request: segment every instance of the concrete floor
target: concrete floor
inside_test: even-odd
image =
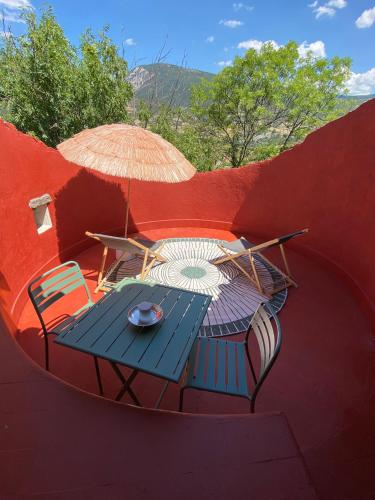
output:
[[[375,487],[373,483],[373,473],[375,462],[375,434],[373,427],[375,412],[375,390],[373,382],[375,376],[374,341],[370,326],[358,306],[350,290],[335,273],[300,254],[290,251],[288,255],[293,273],[300,285],[298,289],[291,289],[286,304],[279,315],[283,333],[283,343],[280,355],[260,393],[257,402],[257,413],[280,411],[286,415],[303,456],[304,462],[320,499],[326,500],[363,499],[375,498]],[[51,344],[51,373],[86,391],[96,393],[97,389],[92,360],[85,355]],[[244,400],[190,390],[185,395],[185,410],[197,414],[239,414],[248,412],[248,403]],[[43,365],[43,339],[38,335],[39,325],[31,304],[27,303],[20,319],[17,340],[26,353],[39,364]],[[184,236],[196,236],[231,239],[236,236],[225,231],[192,228],[176,229],[172,228],[145,232],[141,235],[153,239]],[[133,388],[144,406],[152,407],[164,382],[143,374],[136,379]],[[101,248],[94,246],[76,256],[90,289],[94,289]],[[102,362],[105,398],[113,398],[118,388],[118,382],[110,368]],[[177,410],[179,387],[171,383],[160,408],[167,410]]]

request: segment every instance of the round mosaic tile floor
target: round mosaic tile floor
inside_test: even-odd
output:
[[[166,258],[168,262],[155,264],[147,277],[147,281],[152,281],[167,285],[208,294],[212,296],[212,301],[199,333],[200,336],[222,336],[240,333],[247,330],[253,314],[261,302],[270,302],[276,312],[281,309],[287,299],[287,289],[277,293],[270,300],[259,292],[245,275],[231,261],[217,266],[212,262],[223,254],[217,245],[223,241],[205,238],[165,239],[165,245],[160,253]],[[256,258],[256,265],[258,273],[266,289],[272,289],[273,283],[280,277],[260,258]],[[119,275],[116,280],[126,276],[136,276],[139,271],[140,259],[134,258],[125,262],[115,270]],[[242,264],[247,270],[249,266],[248,259],[244,258]]]

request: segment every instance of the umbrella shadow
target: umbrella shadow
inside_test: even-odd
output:
[[[16,332],[16,326],[12,317],[9,311],[11,302],[12,290],[5,276],[0,269],[0,322],[3,322],[5,327],[11,332]],[[0,330],[2,325],[0,323]]]
[[[67,182],[55,195],[55,204],[56,232],[59,251],[59,255],[66,258],[70,248],[75,246],[86,239],[85,231],[119,235],[123,234],[125,222],[126,198],[119,183],[107,181],[99,175],[91,172],[86,169],[81,169],[78,174]],[[129,227],[134,229],[134,221],[129,213]]]
[[[0,305],[4,305],[4,307],[7,303],[6,297],[10,294],[11,290],[7,280],[4,274],[3,274],[0,269]]]

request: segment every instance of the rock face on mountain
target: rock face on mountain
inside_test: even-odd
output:
[[[132,84],[137,98],[151,101],[155,104],[162,103],[167,103],[176,106],[181,106],[185,107],[189,105],[191,91],[191,87],[195,84],[199,83],[202,78],[212,79],[214,74],[193,69],[191,69],[170,64],[158,63],[138,66],[131,71],[128,77],[128,81]]]
[[[132,70],[127,79],[129,83],[131,83],[135,92],[136,93],[151,80],[154,76],[154,74],[145,68],[141,66],[139,66]]]

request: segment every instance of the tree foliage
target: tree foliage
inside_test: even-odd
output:
[[[350,70],[350,60],[346,58],[316,59],[311,54],[303,58],[299,56],[297,44],[290,41],[286,46],[276,49],[270,44],[265,44],[258,53],[252,48],[242,57],[236,57],[232,66],[224,69],[211,81],[204,80],[192,90],[192,111],[194,115],[211,135],[220,138],[225,148],[226,154],[232,166],[238,166],[253,157],[258,149],[262,154],[262,145],[272,145],[272,151],[281,151],[305,137],[309,132],[334,116],[337,103],[337,95],[342,91]]]
[[[126,62],[108,36],[108,26],[98,36],[88,30],[83,34],[78,49],[70,43],[55,18],[51,9],[47,7],[38,19],[34,12],[25,12],[26,33],[18,37],[5,37],[0,43],[0,113],[20,129],[41,139],[49,145],[53,146],[83,129],[107,123],[130,122],[158,133],[173,144],[200,170],[209,170],[229,165],[236,167],[249,161],[263,160],[275,155],[302,140],[312,130],[344,113],[351,103],[337,98],[343,89],[350,70],[350,60],[346,58],[314,58],[312,54],[300,57],[296,43],[290,42],[280,49],[265,43],[260,51],[250,50],[242,57],[236,57],[232,66],[225,68],[211,80],[202,79],[200,84],[193,87],[190,108],[176,106],[175,97],[183,84],[181,72],[175,72],[175,81],[169,83],[168,97],[159,102],[155,99],[160,95],[156,78],[148,86],[148,95],[142,99],[133,98],[132,86],[127,82],[128,68]],[[157,58],[163,60],[164,45]]]
[[[24,14],[27,29],[26,34],[19,37],[6,37],[0,49],[0,93],[5,103],[6,118],[24,132],[33,134],[49,145],[54,146],[82,129],[108,123],[128,121],[127,105],[132,96],[132,88],[126,80],[127,72],[127,63],[118,55],[117,50],[108,37],[106,28],[96,37],[88,30],[82,37],[79,49],[74,48],[66,38],[62,29],[57,23],[52,11],[49,7],[44,11],[39,20],[33,11]]]
[[[150,128],[153,132],[157,133],[177,147],[185,156],[200,171],[207,171],[218,167],[223,157],[224,151],[219,141],[210,134],[206,134],[199,121],[191,114],[190,110],[179,107],[174,108],[166,105],[161,105],[154,114],[149,122]]]
[[[81,53],[81,59],[78,70],[78,80],[79,86],[77,87],[78,103],[81,110],[81,120],[85,127],[94,127],[101,124],[122,122],[128,120],[127,106],[132,96],[132,89],[126,78],[128,73],[127,64],[123,58],[118,55],[116,47],[107,36],[108,28],[107,26],[97,39],[89,29],[82,37],[80,49]]]

